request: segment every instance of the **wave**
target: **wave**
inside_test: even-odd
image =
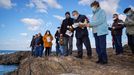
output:
[[[0,50],[0,55],[6,54],[10,54],[16,52],[16,50]]]

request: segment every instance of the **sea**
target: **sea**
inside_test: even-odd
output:
[[[13,70],[17,69],[18,66],[16,65],[0,65],[0,75],[5,75],[3,74],[11,71],[15,71]],[[0,55],[13,53],[17,51],[15,50],[0,50]]]

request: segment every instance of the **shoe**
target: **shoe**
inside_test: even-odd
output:
[[[124,55],[121,53],[116,56],[122,57]]]
[[[91,59],[93,57],[91,56],[87,56],[87,59]]]
[[[117,53],[114,55],[119,55],[121,53]]]
[[[97,64],[101,63],[101,61],[96,61]]]
[[[101,62],[99,63],[103,65],[108,64],[108,62]]]
[[[116,55],[123,55],[123,51],[122,53],[116,53]]]
[[[82,59],[82,56],[74,56],[77,58]]]

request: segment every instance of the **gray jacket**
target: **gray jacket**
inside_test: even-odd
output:
[[[134,35],[134,12],[132,12],[132,15],[126,17],[125,24],[126,28],[126,32],[130,35]]]

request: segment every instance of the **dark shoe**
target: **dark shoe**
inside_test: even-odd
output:
[[[114,55],[119,55],[121,53],[117,53]]]
[[[116,53],[116,55],[120,55],[124,53],[122,52],[118,53]]]
[[[108,62],[101,62],[99,63],[103,65],[108,64]]]
[[[77,58],[82,59],[82,56],[74,56]]]
[[[131,53],[134,55],[134,52]]]
[[[91,56],[87,56],[87,59],[91,59],[93,57]]]
[[[97,64],[101,63],[101,61],[96,61]]]

